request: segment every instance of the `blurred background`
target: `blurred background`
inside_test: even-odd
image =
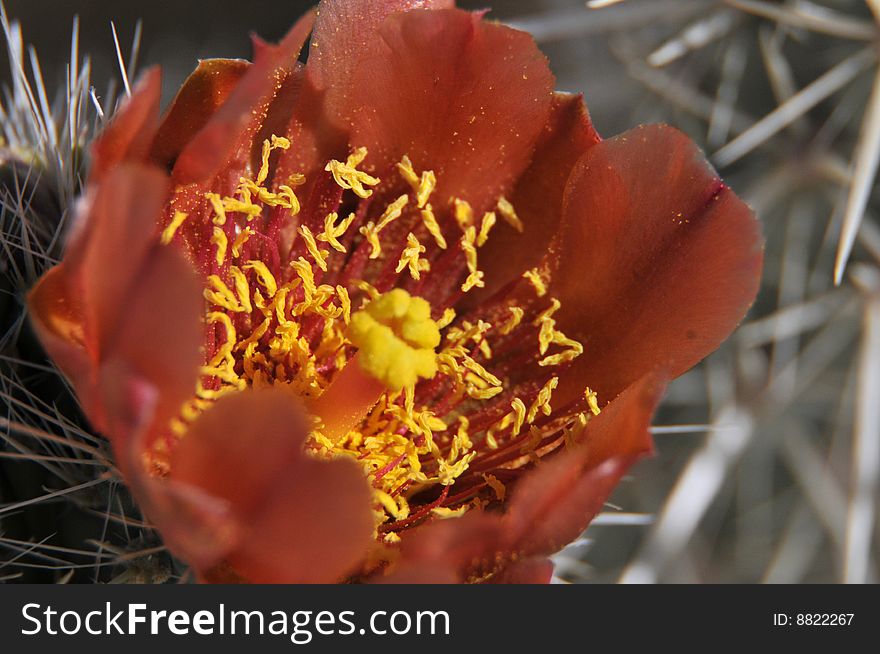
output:
[[[880,80],[877,73],[879,0],[626,0],[587,3],[577,0],[485,0],[458,4],[473,9],[492,5],[492,17],[531,32],[549,57],[561,90],[583,92],[599,132],[608,137],[643,122],[668,122],[698,141],[730,186],[753,207],[763,223],[767,242],[763,288],[747,320],[720,351],[672,384],[654,423],[657,456],[636,466],[587,533],[556,557],[559,582],[876,582],[880,488],[880,238],[874,182],[880,150]],[[28,234],[16,224],[6,198],[0,225],[7,250],[40,255],[4,263],[0,302],[0,400],[0,581],[165,581],[182,573],[107,474],[106,448],[76,415],[63,382],[38,365],[24,363],[36,348],[22,318],[21,295],[58,248],[53,229],[38,225]],[[74,133],[90,133],[124,88],[111,21],[128,74],[155,64],[164,67],[166,100],[202,56],[249,57],[249,31],[276,41],[310,3],[291,0],[212,1],[4,0],[12,61],[0,47],[5,141],[12,152],[30,137],[13,119],[32,105],[47,115],[76,113]],[[41,75],[48,97],[27,98],[20,70],[35,87]],[[74,53],[70,43],[75,15],[79,17]]]

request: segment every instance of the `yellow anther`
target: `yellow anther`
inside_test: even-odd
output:
[[[226,214],[231,213],[240,213],[246,216],[248,221],[251,221],[262,213],[262,207],[251,202],[249,198],[245,200],[228,197],[223,198],[223,207]]]
[[[431,204],[427,204],[421,211],[421,216],[424,223],[429,232],[433,237],[437,245],[442,249],[447,249],[447,244],[433,211]]]
[[[371,259],[377,259],[381,253],[381,246],[375,226],[374,222],[370,221],[365,226],[360,227],[359,231],[367,240],[371,247],[371,251],[369,257]]]
[[[503,335],[508,335],[519,325],[524,315],[524,311],[521,307],[512,306],[509,308],[511,315],[509,319],[499,328],[499,332]]]
[[[465,514],[468,509],[467,505],[454,509],[443,507],[436,507],[432,509],[432,514],[442,519],[458,518]]]
[[[475,271],[470,273],[461,287],[462,292],[467,292],[476,287],[481,288],[485,287],[484,274],[482,271]]]
[[[364,280],[357,280],[355,284],[357,288],[368,296],[370,300],[375,300],[382,294],[368,282]]]
[[[522,276],[530,282],[534,288],[538,297],[543,297],[547,292],[546,281],[536,267],[530,270],[525,272]]]
[[[383,213],[380,217],[375,229],[377,234],[383,230],[389,224],[401,216],[404,208],[408,203],[408,196],[404,195],[401,195],[393,202],[388,205]]]
[[[232,252],[233,257],[238,258],[241,256],[242,249],[244,245],[253,233],[253,229],[249,226],[247,226],[237,235],[233,243]]]
[[[225,343],[219,347],[217,352],[208,364],[212,366],[219,366],[222,361],[231,355],[237,340],[237,336],[236,331],[229,316],[225,313],[221,312],[211,312],[206,315],[209,322],[222,324],[225,329]]]
[[[529,409],[527,416],[527,420],[530,424],[535,420],[539,411],[548,416],[552,413],[550,402],[553,392],[558,385],[559,377],[553,377],[543,386],[533,404]]]
[[[522,233],[524,229],[523,223],[517,215],[513,206],[506,198],[502,197],[498,199],[497,208],[503,219],[517,231]]]
[[[414,386],[419,378],[431,379],[437,372],[435,348],[439,345],[440,335],[438,325],[430,318],[431,306],[422,298],[412,297],[403,289],[394,289],[372,301],[362,310],[352,315],[348,338],[359,350],[359,362],[363,370],[380,381],[388,388],[395,391]]]
[[[367,154],[367,149],[362,147],[358,149],[349,156],[345,164],[333,159],[326,165],[325,170],[331,173],[336,183],[344,189],[349,189],[362,198],[369,198],[373,190],[366,189],[365,186],[375,186],[379,184],[380,180],[362,171],[357,170],[357,166],[363,161]]]
[[[230,266],[230,274],[233,280],[238,300],[246,313],[251,313],[253,309],[250,298],[250,287],[246,275],[241,269],[236,266]]]
[[[412,187],[414,191],[417,191],[419,184],[419,177],[415,171],[412,163],[408,156],[404,155],[401,161],[397,165],[398,170],[405,181]]]
[[[423,171],[420,178],[416,172],[411,161],[408,156],[404,156],[401,161],[397,166],[400,173],[404,180],[409,184],[416,195],[418,208],[421,209],[425,207],[430,196],[433,192],[436,186],[436,174],[432,171]]]
[[[173,216],[169,224],[162,232],[160,240],[162,244],[168,245],[173,239],[178,229],[188,217],[187,213],[176,211]]]
[[[290,264],[302,281],[305,294],[306,303],[310,302],[317,289],[315,284],[313,271],[310,263],[301,256],[295,261]]]
[[[246,339],[239,341],[236,347],[239,351],[247,349],[249,345],[258,343],[267,332],[272,318],[267,317]]]
[[[319,250],[316,243],[315,238],[310,229],[306,225],[301,225],[298,231],[305,241],[307,250],[321,270],[325,272],[328,270],[327,263],[327,257],[329,252],[325,250]]]
[[[222,266],[225,260],[228,246],[228,240],[224,231],[221,227],[215,226],[213,229],[213,233],[211,239],[211,243],[217,246],[216,258],[215,259],[218,266]]]
[[[218,226],[222,226],[225,225],[227,218],[223,202],[220,196],[215,193],[207,193],[203,196],[210,202],[214,212],[213,223]]]
[[[490,474],[484,474],[483,477],[489,487],[494,491],[496,498],[499,502],[504,500],[506,493],[506,486],[494,476]]]
[[[216,275],[210,275],[208,278],[209,288],[204,289],[204,295],[207,300],[221,307],[234,312],[244,312],[245,308],[240,304],[238,299],[224,282]]]
[[[425,246],[421,245],[417,238],[411,232],[407,238],[407,246],[403,251],[396,270],[398,274],[408,267],[411,277],[415,280],[420,280],[420,273],[430,270],[430,263],[425,259],[420,259],[420,255],[426,251]]]
[[[451,324],[454,320],[456,316],[455,310],[451,308],[446,308],[444,312],[440,318],[437,322],[438,328],[442,330]]]
[[[512,433],[514,437],[518,436],[525,421],[527,412],[524,402],[519,398],[515,398],[511,403],[514,413],[514,419]]]
[[[262,148],[261,166],[255,181],[257,185],[262,185],[268,176],[269,170],[269,160],[271,152],[276,149],[280,149],[285,150],[289,149],[291,144],[289,140],[283,137],[273,135],[270,140],[264,140]]]
[[[244,390],[247,386],[247,382],[239,377],[236,373],[228,368],[223,367],[203,366],[200,370],[201,375],[215,377],[226,383],[231,385],[238,390]]]
[[[486,212],[482,219],[480,230],[476,240],[476,246],[481,247],[487,242],[490,231],[497,221],[496,214],[493,212]]]
[[[345,287],[338,285],[336,287],[337,298],[339,298],[342,312],[343,319],[346,325],[350,323],[351,315],[351,302],[349,294]]]
[[[274,296],[277,291],[277,283],[273,275],[263,261],[255,260],[250,260],[243,268],[254,270],[261,284],[265,289],[270,299]]]
[[[460,241],[461,248],[465,255],[468,269],[471,273],[477,272],[478,263],[477,252],[475,244],[476,238],[476,232],[475,227],[471,226],[464,229],[464,233]]]
[[[324,222],[324,231],[317,236],[317,240],[327,243],[338,252],[345,253],[347,249],[339,242],[338,238],[344,235],[348,228],[355,219],[356,215],[352,213],[337,225],[338,214],[334,212],[327,215]]]
[[[463,231],[474,224],[474,212],[469,202],[456,198],[453,200],[454,212],[454,216],[459,226]]]
[[[590,410],[593,415],[599,415],[601,411],[598,402],[598,396],[596,392],[587,387],[585,390],[585,398],[588,406]]]

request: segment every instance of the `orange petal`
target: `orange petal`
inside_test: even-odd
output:
[[[503,519],[504,529],[503,549],[525,555],[547,555],[560,549],[579,535],[596,514],[628,468],[637,460],[652,451],[649,427],[653,411],[663,392],[664,384],[655,377],[645,377],[627,389],[588,423],[579,445],[553,458],[526,475],[515,487],[508,510]]]
[[[30,318],[41,342],[49,355],[62,371],[74,384],[78,390],[84,391],[80,396],[80,401],[87,412],[94,401],[88,391],[94,367],[93,354],[86,349],[83,309],[79,295],[69,291],[66,265],[62,262],[45,273],[30,291],[27,299]]]
[[[430,523],[403,534],[400,555],[390,575],[375,580],[384,583],[462,583],[477,568],[491,568],[499,549],[501,534],[501,523],[497,515],[473,511],[460,518]]]
[[[512,564],[502,572],[491,579],[489,583],[498,584],[549,584],[554,568],[553,561],[542,557],[534,557]]]
[[[131,290],[155,246],[157,227],[168,192],[168,179],[156,168],[126,162],[106,173],[105,180],[85,203],[78,217],[82,224],[79,231],[72,240],[65,255],[65,263],[78,288],[69,290],[80,292],[85,319],[86,339],[100,358],[104,342],[115,328],[116,322],[131,300]]]
[[[156,163],[170,169],[177,157],[193,136],[197,134],[224,103],[247,70],[250,64],[244,60],[221,59],[201,60],[194,72],[189,76],[180,89],[162,121],[152,145],[151,157]]]
[[[561,380],[553,401],[561,406],[580,395],[587,384],[606,402],[645,373],[660,368],[675,378],[716,348],[744,317],[757,292],[762,262],[762,241],[759,225],[749,208],[723,184],[688,137],[667,126],[645,126],[593,146],[576,167],[569,182],[564,205],[564,221],[553,255],[560,267],[550,291],[562,301],[562,310],[557,314],[560,330],[584,343],[585,351]]]
[[[351,144],[369,148],[369,161],[383,168],[392,166],[407,154],[417,170],[434,170],[439,182],[431,203],[443,207],[453,196],[469,201],[478,212],[491,207],[500,194],[505,194],[527,166],[537,140],[548,118],[554,80],[546,61],[529,34],[481,20],[480,15],[452,9],[433,11],[412,11],[389,16],[379,28],[378,36],[367,40],[349,86],[330,87],[327,100],[330,113],[351,129]]]
[[[170,248],[156,245],[148,254],[145,262],[120,299],[112,329],[102,344],[102,370],[120,362],[135,377],[159,391],[152,418],[159,427],[163,426],[179,412],[181,404],[192,396],[198,376],[198,368],[203,359],[200,347],[203,343],[201,284],[181,253]],[[138,414],[142,412],[139,407],[125,406],[106,397],[106,392],[114,392],[113,388],[105,385],[104,406]],[[129,436],[121,430],[114,430],[109,435],[117,439]],[[114,424],[116,416],[108,417],[108,424]]]
[[[146,160],[157,128],[161,95],[161,71],[157,68],[151,68],[142,75],[131,96],[115,114],[112,120],[92,145],[92,160],[89,178],[89,185],[101,182],[108,172],[124,161],[139,162]]]
[[[260,55],[241,78],[226,100],[199,132],[188,142],[177,158],[172,173],[175,183],[184,184],[210,181],[226,165],[240,170],[249,162],[252,152],[254,137],[266,116],[270,104],[296,66],[299,53],[312,28],[314,13],[310,12],[299,20],[277,47],[264,47],[259,50]]]
[[[454,7],[454,0],[349,0],[345,2],[334,0],[320,0],[308,63],[309,77],[318,89],[333,87],[344,89],[350,85],[354,69],[375,38],[378,27],[389,14],[416,9],[437,9]]]
[[[238,540],[226,558],[235,571],[253,582],[300,583],[336,581],[356,566],[370,545],[372,529],[371,496],[366,479],[356,464],[348,460],[318,461],[301,451],[308,431],[308,419],[295,396],[282,389],[250,391],[223,397],[194,423],[174,453],[170,478],[228,503]],[[174,516],[152,517],[159,522],[170,522],[168,528],[175,532],[185,528]]]
[[[465,298],[468,304],[474,306],[523,272],[539,264],[559,228],[562,218],[562,207],[564,190],[575,164],[588,149],[600,141],[580,95],[554,93],[549,118],[540,137],[531,163],[509,197],[524,227],[522,234],[504,223],[496,228],[487,242],[480,251],[480,268],[485,272],[486,288],[469,293]]]

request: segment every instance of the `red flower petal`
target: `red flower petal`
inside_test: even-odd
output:
[[[93,366],[89,353],[85,347],[85,332],[83,310],[79,295],[70,291],[66,266],[62,263],[49,270],[30,291],[27,299],[31,320],[41,342],[52,359],[77,388],[84,390],[88,387]],[[79,400],[87,411],[92,405],[92,400],[88,393],[80,392]]]
[[[466,298],[468,304],[477,304],[480,298],[486,298],[510,281],[511,276],[532,268],[539,264],[557,231],[562,218],[562,207],[564,190],[575,164],[587,150],[601,140],[592,124],[581,95],[557,93],[553,97],[550,116],[541,134],[531,163],[514,189],[510,199],[524,227],[522,234],[505,225],[495,229],[480,253],[480,268],[485,272],[486,288],[469,294]]]
[[[566,334],[581,341],[586,350],[562,379],[553,401],[561,406],[580,395],[587,384],[606,401],[651,369],[663,368],[672,378],[684,372],[717,347],[745,315],[756,294],[762,265],[762,242],[759,225],[749,208],[724,186],[693,143],[677,130],[663,126],[649,126],[636,129],[592,147],[574,170],[565,196],[564,223],[557,242],[559,271],[550,291],[563,302],[558,325]]]
[[[382,583],[462,583],[473,568],[481,564],[489,566],[497,550],[501,533],[499,517],[493,514],[478,512],[471,512],[460,518],[434,522],[404,533],[399,558],[391,574],[379,579]]]
[[[107,404],[123,412],[134,409],[102,400],[102,370],[109,364],[122,366],[132,374],[162,391],[155,418],[160,421],[168,420],[179,410],[180,404],[192,394],[201,357],[198,349],[203,340],[200,318],[203,304],[200,284],[180,254],[156,243],[156,226],[166,198],[167,180],[157,169],[127,162],[108,172],[92,198],[82,205],[77,234],[73,236],[63,263],[45,276],[30,294],[29,302],[44,344],[74,382],[83,406],[95,426],[116,439],[127,437],[126,430],[107,429],[112,419]]]
[[[546,584],[550,582],[554,568],[553,562],[548,559],[540,557],[536,557],[520,561],[511,565],[502,572],[491,579],[489,583],[498,584]]]
[[[504,549],[523,555],[546,555],[556,551],[578,536],[597,513],[626,470],[637,460],[653,450],[648,429],[654,409],[664,390],[664,384],[654,377],[645,377],[622,393],[587,424],[580,444],[571,450],[562,453],[532,471],[516,485],[504,518]]]
[[[163,211],[168,189],[167,179],[158,169],[135,164],[124,164],[107,173],[103,182],[81,208],[79,231],[73,235],[65,256],[65,264],[76,280],[86,318],[86,338],[91,349],[100,357],[102,345],[131,298],[131,289],[155,245],[158,220]]]
[[[308,429],[308,420],[294,395],[279,389],[236,394],[224,397],[196,421],[173,454],[171,480],[197,488],[211,496],[228,502],[240,538],[226,558],[235,570],[250,581],[266,583],[308,583],[337,581],[357,564],[370,545],[372,529],[371,497],[367,481],[357,465],[349,460],[317,461],[301,451]],[[185,527],[171,524],[170,529],[177,531]]]
[[[386,17],[394,13],[418,9],[437,9],[454,7],[454,0],[350,0],[343,2],[332,0],[322,0],[319,6],[309,56],[308,68],[311,81],[320,89],[331,87],[345,89],[350,85],[353,70],[376,36],[376,30]]]
[[[367,147],[372,155],[368,161],[389,167],[408,154],[418,170],[433,169],[439,181],[432,203],[444,207],[448,199],[457,197],[468,200],[477,212],[486,209],[506,192],[527,166],[550,109],[553,78],[546,61],[529,35],[494,23],[483,22],[478,15],[456,10],[415,11],[389,16],[362,50],[362,56],[349,85],[330,87],[327,101],[330,113],[350,128],[352,145]]]
[[[116,311],[115,322],[102,343],[102,368],[120,361],[131,374],[160,391],[152,415],[156,425],[163,428],[179,411],[181,404],[192,396],[200,363],[204,360],[199,348],[204,339],[200,320],[203,304],[200,283],[192,269],[179,252],[164,246],[154,245],[145,262],[123,294]],[[117,439],[129,436],[123,429],[111,429],[108,435]],[[104,406],[121,408],[118,402],[110,402],[105,399]],[[115,389],[105,386],[105,394]],[[115,416],[109,415],[108,420],[113,421]]]
[[[241,171],[250,160],[255,136],[267,114],[271,102],[295,68],[298,55],[312,28],[315,12],[310,12],[299,20],[277,47],[260,47],[257,59],[248,69],[224,103],[177,157],[172,174],[174,181],[180,184],[209,181],[226,165]]]
[[[89,178],[89,184],[101,182],[108,172],[123,162],[145,162],[158,125],[159,107],[161,96],[161,71],[157,68],[151,68],[142,75],[131,96],[119,110],[92,147],[92,160]]]
[[[241,60],[219,59],[201,60],[196,69],[187,79],[181,87],[161,123],[152,146],[151,158],[158,164],[169,169],[185,146],[207,123],[210,119],[226,101],[249,67],[249,63]]]

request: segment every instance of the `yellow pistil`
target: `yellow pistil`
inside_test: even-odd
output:
[[[326,165],[325,170],[331,173],[335,181],[341,188],[352,191],[359,197],[364,199],[370,197],[373,191],[364,187],[378,185],[380,180],[362,171],[357,170],[357,166],[361,164],[367,155],[367,148],[361,147],[348,156],[346,163],[342,163],[336,160],[332,160]]]
[[[362,369],[390,389],[398,391],[406,387],[414,386],[419,378],[430,379],[437,373],[435,348],[441,343],[438,325],[430,318],[431,306],[422,298],[412,297],[403,289],[394,289],[371,302],[362,310],[352,315],[348,338],[359,350],[359,363]]]

